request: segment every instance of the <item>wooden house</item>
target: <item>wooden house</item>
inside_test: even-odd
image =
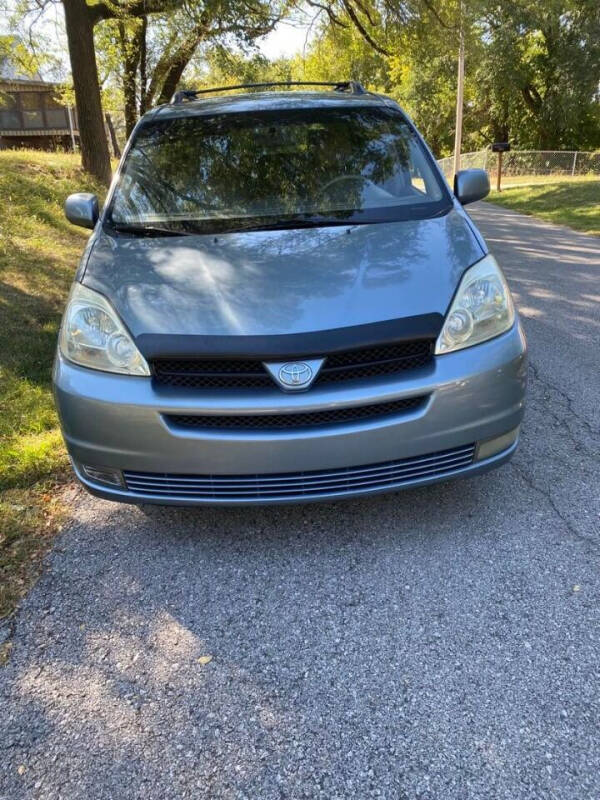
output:
[[[49,150],[58,148],[74,149],[78,142],[78,132],[77,115],[75,109],[67,108],[58,98],[55,85],[41,80],[12,76],[4,71],[4,78],[0,73],[0,148],[28,147]]]

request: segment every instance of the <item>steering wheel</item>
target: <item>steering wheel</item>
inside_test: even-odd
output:
[[[362,175],[341,175],[334,178],[317,190],[316,196],[319,197],[332,187],[344,181],[360,181],[375,186],[376,184],[370,179]]]

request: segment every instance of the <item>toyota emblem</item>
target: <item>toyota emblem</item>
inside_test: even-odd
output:
[[[279,371],[279,379],[282,384],[286,386],[295,388],[307,385],[311,380],[313,373],[311,367],[307,364],[303,362],[291,362],[283,365]]]

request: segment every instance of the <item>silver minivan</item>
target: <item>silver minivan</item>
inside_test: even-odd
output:
[[[394,101],[349,82],[315,90],[237,92],[182,92],[141,118],[126,148],[101,214],[95,196],[77,193],[65,201],[69,221],[94,229],[79,266],[63,318],[54,370],[54,389],[63,433],[76,475],[89,491],[107,499],[145,504],[242,504],[323,500],[412,487],[484,471],[508,461],[517,446],[526,390],[526,344],[505,278],[463,206],[488,194],[488,175],[477,169],[457,173],[452,192],[413,123]]]

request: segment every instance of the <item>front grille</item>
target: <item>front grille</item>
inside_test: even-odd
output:
[[[423,366],[430,362],[432,358],[432,343],[428,340],[416,340],[339,353],[328,356],[316,382],[322,383],[355,379],[366,377],[376,377],[389,375]]]
[[[256,360],[213,359],[158,359],[153,361],[152,367],[155,381],[160,385],[190,388],[240,388],[273,387],[273,382],[261,362]]]
[[[218,500],[233,501],[272,500],[281,501],[322,496],[397,488],[423,479],[440,477],[468,467],[473,461],[475,445],[471,444],[441,452],[383,463],[352,467],[303,472],[257,475],[199,475],[137,472],[127,471],[123,473],[128,490],[133,494],[157,498],[205,501]]]
[[[364,406],[351,406],[313,411],[271,414],[217,415],[164,415],[165,420],[171,425],[185,428],[219,430],[264,431],[301,428],[340,424],[357,421],[385,419],[420,408],[425,402],[428,396],[417,396],[384,403],[372,404]]]
[[[260,360],[254,359],[155,359],[152,363],[154,379],[157,385],[207,389],[228,389],[274,387],[274,382]],[[433,349],[431,340],[414,340],[341,352],[327,356],[325,363],[313,385],[391,375],[427,365],[432,359]],[[318,354],[304,358],[319,358]]]

